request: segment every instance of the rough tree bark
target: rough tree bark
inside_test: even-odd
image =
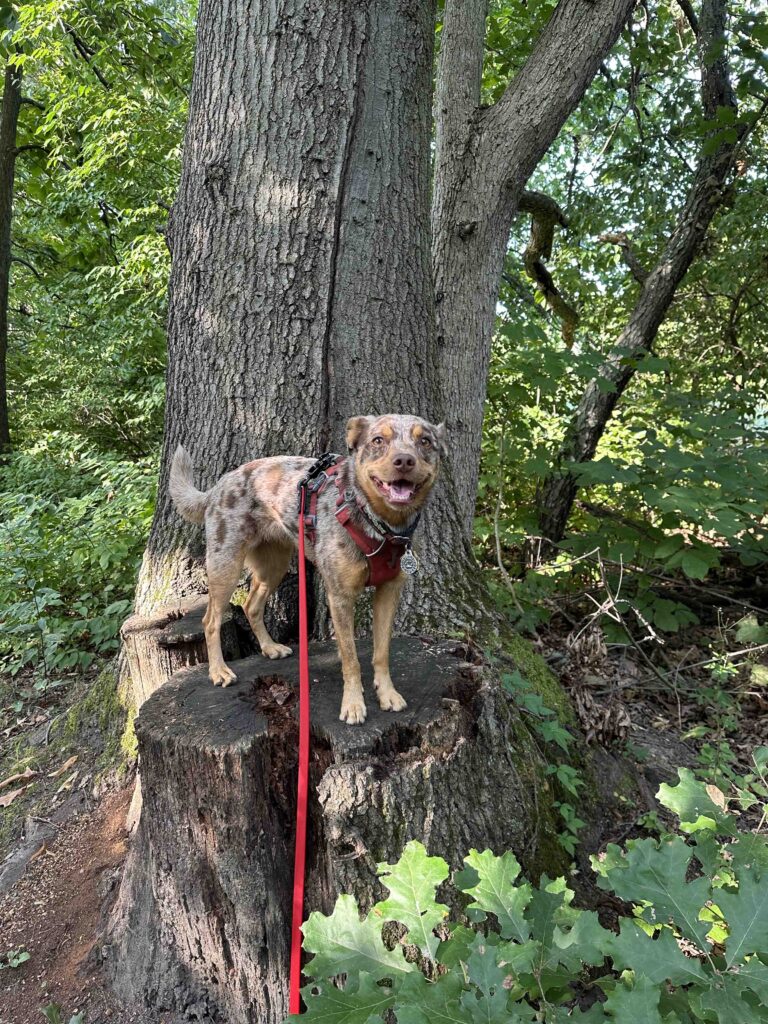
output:
[[[2,114],[0,118],[0,457],[10,449],[10,432],[7,395],[7,379],[6,375],[8,336],[8,308],[11,261],[11,232],[15,169],[17,128],[21,99],[22,69],[9,61],[5,70],[2,103]]]
[[[714,153],[708,153],[707,143],[703,147],[689,195],[674,230],[652,270],[645,275],[634,265],[633,275],[641,280],[641,293],[615,347],[586,389],[567,427],[563,443],[557,455],[553,472],[542,481],[537,499],[539,527],[542,537],[555,544],[562,539],[578,489],[578,476],[566,466],[592,459],[608,422],[621,396],[633,378],[638,361],[651,351],[658,330],[674,298],[676,290],[701,247],[711,222],[723,199],[735,152],[742,133],[737,133],[736,140],[721,142]],[[707,120],[715,119],[719,107],[736,110],[736,100],[731,88],[725,44],[727,5],[725,0],[703,0],[698,26],[698,46],[702,83],[702,109]]]

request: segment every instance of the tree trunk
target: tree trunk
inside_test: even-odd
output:
[[[179,672],[142,707],[137,723],[145,805],[103,951],[117,991],[127,1001],[170,1012],[174,1021],[194,1019],[231,1024],[278,1024],[287,1012],[292,853],[295,807],[297,661],[293,658],[268,666],[261,658],[236,662],[239,683],[227,690],[211,687],[203,668]],[[376,879],[376,864],[395,859],[409,838],[418,838],[457,868],[470,848],[514,849],[528,871],[557,868],[552,859],[542,865],[543,849],[556,849],[551,810],[538,803],[543,768],[540,755],[517,726],[494,679],[453,655],[454,646],[401,638],[393,644],[392,673],[409,709],[396,717],[374,709],[363,727],[352,729],[338,721],[340,690],[334,645],[315,645],[312,650],[312,745],[307,906],[329,913],[339,892],[353,892],[365,909],[384,894]],[[360,656],[370,659],[370,644],[365,643]]]
[[[578,489],[578,476],[566,465],[591,460],[616,405],[634,376],[638,361],[650,352],[660,326],[688,269],[704,241],[709,226],[723,199],[725,185],[742,132],[732,141],[723,141],[714,154],[708,154],[706,145],[702,151],[691,190],[676,227],[654,268],[644,279],[640,296],[615,347],[585,391],[570,421],[552,473],[544,479],[539,489],[538,506],[539,530],[546,541],[556,543],[562,539]],[[736,101],[730,86],[725,47],[726,6],[723,0],[704,0],[699,27],[699,49],[702,79],[702,104],[705,118],[713,120],[722,106],[736,110]]]
[[[2,104],[2,114],[0,118],[0,458],[10,450],[10,434],[7,389],[8,310],[11,262],[11,236],[16,150],[17,125],[21,101],[21,89],[22,69],[8,62],[5,71]]]
[[[582,97],[634,7],[636,0],[561,0],[526,63],[493,107],[480,108],[480,91],[486,3],[482,0],[447,0],[437,78],[435,176],[432,212],[434,280],[441,384],[451,446],[454,454],[456,496],[464,535],[471,538],[491,341],[503,265],[511,225],[527,180]]]
[[[198,484],[206,489],[224,472],[253,457],[287,453],[310,455],[332,447],[343,451],[344,423],[353,414],[408,410],[436,416],[432,301],[429,274],[429,101],[433,28],[432,3],[309,2],[249,0],[203,0],[199,12],[197,52],[179,195],[171,216],[170,243],[172,252],[166,421],[157,509],[139,583],[137,612],[202,589],[199,531],[182,524],[167,493],[169,458],[180,441],[190,450],[200,470]]]
[[[172,253],[166,419],[157,507],[137,590],[137,614],[204,591],[202,532],[183,523],[171,505],[167,485],[170,458],[179,441],[192,453],[199,470],[197,485],[207,488],[225,471],[255,457],[284,453],[317,454],[329,447],[344,451],[344,422],[354,414],[412,411],[434,419],[440,417],[429,252],[430,99],[435,8],[430,0],[408,5],[395,0],[301,4],[204,0],[199,10],[197,54],[179,195],[173,209],[169,239]],[[469,547],[459,528],[449,469],[421,530],[423,570],[418,588],[409,587],[402,603],[401,622],[412,605],[420,612],[416,628],[430,618],[463,629],[478,617],[461,607],[460,582],[474,571]],[[292,581],[288,601],[280,590],[272,602],[279,607],[295,601]],[[327,632],[325,617],[317,616],[317,635]]]
[[[474,630],[488,615],[466,600],[465,580],[478,583],[470,548],[488,353],[507,232],[522,185],[584,91],[631,9],[632,0],[563,0],[529,62],[496,107],[476,117],[482,47],[484,4],[467,4],[472,9],[471,84],[463,99],[450,27],[465,5],[448,3],[441,64],[433,219],[436,234],[433,261],[441,313],[440,338],[435,335],[429,225],[430,111],[434,9],[433,0],[298,4],[284,0],[273,9],[262,0],[203,0],[199,13],[197,53],[181,183],[169,234],[172,256],[166,420],[158,503],[137,592],[138,614],[204,590],[201,534],[178,519],[166,491],[170,456],[180,440],[195,455],[203,488],[247,458],[289,452],[308,454],[343,445],[342,426],[350,414],[409,411],[449,419],[449,456],[440,490],[421,529],[424,573],[403,602],[401,621]]]

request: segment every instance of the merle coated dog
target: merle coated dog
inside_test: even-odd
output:
[[[335,469],[337,485],[317,493],[314,526],[305,551],[323,578],[342,664],[343,690],[340,719],[350,724],[363,723],[367,715],[354,637],[354,612],[357,599],[371,579],[371,553],[390,538],[408,537],[437,477],[444,441],[444,427],[414,416],[357,416],[347,422],[348,457]],[[204,619],[210,678],[215,685],[227,686],[237,678],[223,659],[220,640],[221,619],[245,565],[251,572],[251,586],[244,610],[265,657],[275,659],[290,656],[291,648],[275,642],[265,627],[263,615],[266,602],[282,580],[297,545],[299,509],[297,488],[316,460],[288,455],[254,460],[226,474],[205,494],[194,487],[192,461],[180,445],[171,464],[170,493],[179,513],[192,523],[205,524],[208,604]],[[400,712],[407,704],[392,684],[389,667],[389,648],[394,619],[404,580],[398,561],[390,578],[375,585],[373,601],[374,685],[381,709]],[[345,496],[348,525],[339,520],[340,495]]]

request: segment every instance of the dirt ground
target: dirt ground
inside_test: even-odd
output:
[[[87,1024],[151,1024],[146,1017],[120,1009],[105,990],[89,956],[94,946],[105,898],[113,887],[126,852],[125,819],[133,787],[107,794],[94,810],[80,814],[63,824],[28,864],[22,878],[0,898],[0,954],[18,948],[28,951],[30,959],[16,968],[0,970],[0,1024],[42,1024],[42,1008],[52,1003],[59,1006],[64,1024],[77,1012],[84,1011]]]

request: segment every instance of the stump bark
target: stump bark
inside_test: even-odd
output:
[[[273,662],[253,656],[233,663],[239,682],[226,690],[211,686],[204,666],[180,670],[144,704],[136,721],[145,803],[102,949],[116,991],[122,999],[173,1015],[172,1019],[251,1024],[278,1024],[287,1013],[289,946],[297,752],[298,659]],[[339,892],[352,892],[365,909],[384,893],[376,878],[377,863],[396,859],[409,839],[416,838],[457,867],[470,848],[512,849],[529,865],[548,836],[545,815],[537,814],[536,751],[520,748],[522,732],[500,689],[484,670],[465,662],[454,644],[405,637],[392,642],[392,678],[409,705],[398,715],[381,712],[369,692],[369,717],[364,726],[350,727],[338,721],[342,684],[335,645],[319,644],[311,648],[312,738],[306,910],[330,911]],[[360,663],[370,663],[370,643],[359,641]]]

